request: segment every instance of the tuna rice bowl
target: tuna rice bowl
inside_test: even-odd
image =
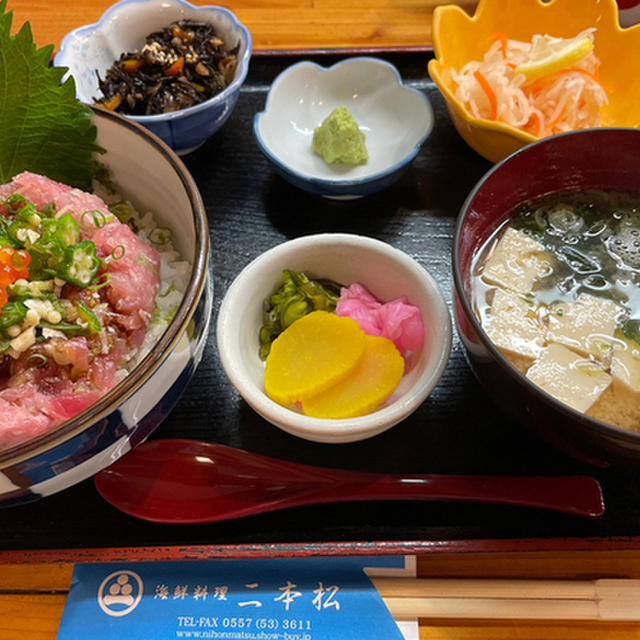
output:
[[[0,451],[18,445],[53,429],[91,406],[127,377],[166,329],[181,301],[191,266],[181,260],[171,241],[171,229],[156,226],[152,213],[141,214],[120,198],[108,181],[95,184],[95,194],[82,191],[35,173],[22,172],[6,184],[0,185],[0,415]]]

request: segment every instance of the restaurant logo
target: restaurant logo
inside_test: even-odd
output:
[[[142,599],[143,591],[143,583],[141,577],[135,572],[128,570],[120,570],[112,573],[103,580],[98,591],[98,603],[101,609],[108,615],[115,617],[122,617],[132,612],[137,606]]]

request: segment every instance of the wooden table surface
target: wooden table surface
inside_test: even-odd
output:
[[[431,46],[431,13],[438,0],[257,0],[233,0],[221,3],[232,10],[252,32],[255,55],[308,51],[321,52],[326,51],[425,50]],[[423,577],[544,578],[584,579],[610,577],[640,578],[640,550],[613,550],[609,551],[534,552],[477,554],[433,554],[418,558],[418,576]],[[55,638],[71,579],[73,564],[48,564],[44,565],[0,565],[0,640],[51,640]],[[507,622],[456,620],[421,620],[420,639],[480,640],[516,638],[553,640],[577,638],[595,640],[614,637],[620,640],[640,638],[640,623],[569,622],[555,623],[525,621]],[[57,48],[65,34],[76,27],[93,22],[112,4],[111,0],[67,0],[63,3],[46,0],[9,0],[8,9],[14,12],[14,29],[29,21],[38,47],[52,44]],[[476,3],[461,1],[461,5],[471,12]],[[201,0],[191,0],[196,4],[206,4]],[[10,517],[10,512],[4,512],[1,517]]]
[[[556,553],[463,554],[455,555],[432,554],[418,558],[418,575],[430,578],[521,578],[551,579],[640,578],[640,551],[590,551],[586,552]],[[71,579],[72,567],[69,563],[43,565],[0,565],[0,639],[5,640],[55,640]],[[445,619],[420,620],[420,640],[543,640],[637,640],[640,636],[640,624],[635,622],[598,622],[508,621]]]
[[[341,50],[357,48],[363,50],[429,49],[431,45],[431,18],[433,8],[443,0],[229,0],[218,3],[233,11],[252,33],[254,52],[258,54],[288,51],[308,51]],[[96,22],[107,8],[113,4],[112,0],[67,0],[63,3],[46,0],[9,0],[8,8],[14,10],[14,27],[30,20],[36,43],[40,46],[51,44],[58,46],[66,33],[80,26]],[[476,4],[475,0],[458,0],[459,4],[472,12]],[[191,0],[194,5],[213,4],[205,0]]]

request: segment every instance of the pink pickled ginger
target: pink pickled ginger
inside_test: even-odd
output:
[[[337,315],[349,317],[357,321],[364,332],[372,336],[382,336],[392,341],[402,356],[420,348],[424,341],[424,327],[420,311],[416,306],[410,304],[405,296],[400,297],[384,304],[379,301],[360,284],[355,283],[347,288],[342,288],[340,297],[337,303],[336,311]]]

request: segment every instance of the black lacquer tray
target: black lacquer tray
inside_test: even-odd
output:
[[[409,419],[384,434],[359,443],[331,445],[308,442],[289,435],[270,425],[249,408],[231,386],[220,364],[215,343],[215,322],[220,302],[232,280],[246,264],[262,252],[287,239],[318,232],[354,232],[382,239],[412,255],[436,278],[447,300],[451,300],[451,244],[456,218],[466,194],[492,165],[468,148],[453,128],[438,90],[427,76],[427,54],[397,54],[384,57],[397,66],[405,82],[428,95],[436,113],[435,129],[408,171],[397,183],[379,194],[353,201],[333,201],[299,191],[272,172],[255,143],[252,127],[253,115],[263,109],[270,84],[283,69],[299,60],[293,57],[255,57],[235,110],[221,131],[185,160],[200,189],[209,214],[215,296],[212,328],[203,361],[180,403],[152,437],[204,439],[302,463],[384,472],[494,474],[592,474],[602,483],[607,513],[599,522],[529,509],[463,504],[384,502],[301,507],[222,523],[182,526],[145,523],[118,512],[101,499],[90,480],[31,505],[0,510],[0,562],[156,558],[178,558],[303,553],[410,553],[478,550],[640,548],[640,469],[599,469],[570,458],[500,413],[485,395],[467,365],[456,334],[451,359],[442,380],[430,398]],[[339,61],[337,57],[323,56],[315,61],[327,66]]]

